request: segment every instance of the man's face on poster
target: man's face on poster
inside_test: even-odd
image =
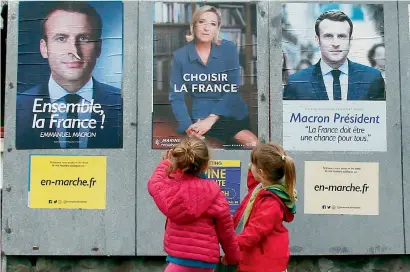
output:
[[[328,19],[324,19],[319,25],[319,33],[320,37],[316,36],[316,40],[320,48],[322,58],[328,65],[333,67],[337,67],[343,64],[347,58],[350,48],[350,24],[346,21],[340,22],[336,21],[332,21]]]
[[[46,38],[40,41],[40,48],[43,58],[48,58],[50,68],[54,80],[60,84],[69,84],[75,82],[85,82],[89,80],[96,63],[97,58],[101,55],[101,41],[94,30],[90,17],[84,14],[59,10],[55,10],[49,17],[45,24],[45,30]]]

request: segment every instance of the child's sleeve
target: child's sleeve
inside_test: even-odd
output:
[[[250,191],[254,189],[259,183],[255,178],[252,173],[251,169],[251,165],[248,166],[247,184],[248,191]]]
[[[249,199],[248,197],[245,197],[241,202],[237,210],[233,216],[234,222],[234,224],[235,228],[238,224],[240,220],[245,209],[243,206],[246,206]],[[252,173],[251,168],[251,164],[248,165],[247,185],[248,190],[248,194],[252,194],[251,193],[259,183],[255,178]]]
[[[159,164],[155,169],[149,180],[147,185],[149,193],[152,195],[159,192],[164,186],[163,181],[167,176],[167,169],[171,164],[172,163],[168,160],[164,160],[159,163]]]
[[[282,212],[279,203],[275,200],[269,198],[265,199],[262,199],[249,219],[250,220],[247,224],[243,231],[237,236],[238,241],[241,249],[249,248],[254,246],[266,236],[268,236],[275,227],[282,222]]]
[[[229,205],[225,197],[221,191],[216,204],[221,207],[222,207],[221,211],[216,219],[216,230],[219,241],[225,254],[226,259],[229,264],[236,264],[239,262],[240,254],[238,242],[236,238],[235,233],[233,221],[230,212]]]
[[[167,184],[165,180],[168,174],[167,169],[171,164],[170,160],[165,160],[160,162],[160,163],[155,169],[147,184],[149,194],[153,197],[154,201],[161,212],[167,215],[172,207],[171,199],[166,196],[175,194],[175,189]]]

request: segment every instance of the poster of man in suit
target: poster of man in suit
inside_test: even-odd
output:
[[[120,1],[105,2],[67,1],[46,1],[42,2],[19,2],[19,19],[18,78],[16,112],[16,149],[78,149],[101,148],[123,148],[123,105],[121,89],[122,75],[122,41],[123,7]]]
[[[283,70],[283,101],[284,143],[287,149],[303,151],[386,151],[386,102],[384,23],[383,4],[296,3],[283,4],[282,47],[284,57]]]

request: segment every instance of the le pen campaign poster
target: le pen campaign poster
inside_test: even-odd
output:
[[[240,202],[240,194],[241,164],[240,160],[212,160],[209,162],[209,166],[205,173],[208,179],[210,179],[218,183],[228,202],[230,206],[230,210],[232,215],[235,213],[239,206]]]
[[[17,94],[16,111],[16,149],[60,149],[123,148],[123,102],[121,89],[123,53],[123,4],[119,1],[19,1]]]
[[[210,3],[196,2],[178,3],[168,2],[154,2],[153,19],[154,43],[153,50],[153,104],[152,127],[152,149],[169,149],[186,136],[204,139],[214,149],[250,149],[256,144],[258,132],[257,97],[257,3],[239,2]]]
[[[283,143],[286,150],[305,151],[377,151],[382,152],[387,150],[386,129],[386,104],[385,73],[384,11],[382,4],[301,3],[289,3],[282,6],[283,21],[282,36],[283,63],[282,67],[283,99]]]
[[[91,209],[105,209],[106,205],[106,156],[59,156],[37,155],[31,155],[29,164],[30,166],[29,171],[29,208],[36,208]]]

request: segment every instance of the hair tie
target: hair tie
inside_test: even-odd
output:
[[[281,158],[284,162],[285,160],[285,155],[282,155]]]

